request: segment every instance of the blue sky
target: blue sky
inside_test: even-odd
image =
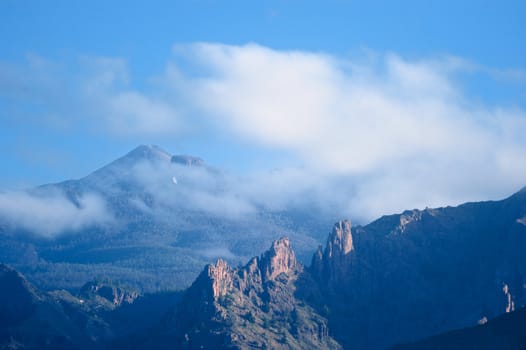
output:
[[[0,2],[0,141],[4,166],[0,178],[3,188],[19,188],[83,176],[141,144],[158,144],[171,153],[189,153],[203,157],[210,164],[243,174],[283,167],[300,167],[321,176],[344,176],[356,182],[356,193],[371,193],[371,199],[388,189],[422,186],[425,177],[437,192],[400,199],[407,206],[432,205],[501,196],[526,183],[526,170],[523,165],[526,142],[522,140],[526,102],[526,3],[522,1],[202,1],[86,1],[4,1]],[[433,174],[452,171],[459,174],[434,179]],[[393,192],[387,195],[395,203],[401,193]],[[363,178],[378,180],[360,187]]]

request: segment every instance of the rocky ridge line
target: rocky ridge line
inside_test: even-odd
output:
[[[175,344],[184,348],[216,347],[237,349],[254,348],[289,349],[322,348],[339,350],[340,346],[328,335],[327,320],[315,312],[312,308],[296,298],[297,283],[304,273],[303,266],[298,262],[287,238],[281,238],[273,243],[269,250],[260,256],[252,259],[242,268],[230,268],[225,261],[221,260],[207,266],[191,287],[187,291],[177,312],[173,324],[176,334]]]

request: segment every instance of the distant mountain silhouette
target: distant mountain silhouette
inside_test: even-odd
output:
[[[105,203],[105,214],[114,219],[103,225],[93,225],[54,234],[52,238],[44,239],[37,233],[11,226],[9,218],[0,218],[0,261],[16,266],[27,278],[38,286],[47,289],[65,288],[71,291],[77,290],[85,281],[100,275],[125,282],[147,292],[170,289],[182,289],[190,285],[205,264],[223,258],[234,264],[242,263],[263,250],[281,235],[287,235],[294,241],[299,260],[308,261],[312,252],[323,238],[324,228],[332,222],[307,208],[289,208],[285,210],[275,210],[249,203],[247,198],[240,199],[231,188],[237,179],[209,166],[201,158],[187,155],[173,155],[154,145],[141,145],[122,157],[80,179],[45,185],[28,191],[45,202],[48,196],[64,195],[72,205],[81,209],[84,196],[95,196]]]

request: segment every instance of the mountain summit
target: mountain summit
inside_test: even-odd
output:
[[[353,239],[351,231],[351,221],[345,220],[335,224],[331,233],[328,238],[325,250],[320,246],[314,255],[312,260],[311,269],[314,275],[324,284],[337,285],[343,281],[346,277],[351,264],[351,260],[353,256]]]
[[[236,184],[242,181],[233,175],[210,167],[201,158],[190,155],[174,155],[156,145],[140,145],[123,156],[80,179],[45,185],[32,190],[44,206],[57,200],[61,205],[55,211],[63,211],[69,215],[65,229],[47,234],[52,239],[40,240],[37,232],[26,232],[22,235],[12,233],[8,218],[0,218],[0,261],[18,266],[27,278],[41,288],[77,290],[87,281],[98,275],[125,282],[145,293],[161,289],[187,288],[205,265],[219,258],[228,259],[230,263],[238,264],[266,249],[280,235],[285,235],[295,242],[296,256],[307,262],[323,235],[323,228],[330,224],[329,220],[306,208],[275,209],[262,203]]]
[[[171,159],[171,155],[160,147],[156,145],[141,145],[136,148],[128,153],[123,158],[127,159],[138,160],[158,160],[165,161]]]
[[[92,177],[108,176],[119,177],[120,175],[129,173],[134,167],[139,165],[142,163],[148,163],[152,165],[159,165],[176,164],[190,166],[204,166],[204,160],[198,157],[189,155],[173,155],[156,145],[139,145],[139,146],[111,163],[96,171],[88,177],[94,178]]]

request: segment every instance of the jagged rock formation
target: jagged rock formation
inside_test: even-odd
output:
[[[325,285],[329,285],[335,287],[344,282],[347,276],[348,271],[351,267],[353,254],[353,243],[351,231],[351,222],[347,220],[336,223],[331,234],[329,235],[324,252],[320,246],[312,258],[311,268],[313,275],[317,277],[319,282]]]
[[[131,304],[139,297],[139,293],[134,290],[129,290],[115,285],[109,281],[92,281],[87,283],[80,289],[79,298],[84,302],[93,300],[98,304],[104,305],[111,309],[122,306],[124,304]]]
[[[439,350],[443,349],[454,350],[464,350],[468,349],[479,350],[491,350],[495,349],[506,350],[519,350],[526,349],[526,308],[520,309],[491,320],[482,325],[453,331],[431,337],[414,343],[395,346],[392,350]]]
[[[323,252],[320,248],[313,259],[311,271],[323,294],[314,304],[318,310],[329,309],[329,327],[336,340],[348,349],[381,349],[397,343],[406,343],[446,331],[475,325],[481,320],[490,319],[526,304],[526,260],[523,255],[526,250],[526,226],[521,222],[526,213],[526,191],[522,190],[504,201],[471,203],[455,207],[407,211],[399,215],[385,216],[364,227],[356,227],[351,231],[349,222],[342,222],[337,224]]]
[[[265,349],[338,349],[339,345],[328,335],[326,320],[301,301],[295,298],[296,287],[295,283],[303,272],[303,267],[297,261],[288,239],[284,238],[273,243],[271,249],[258,258],[252,258],[246,266],[239,268],[231,268],[222,260],[208,266],[187,291],[173,321],[176,347],[192,349],[211,348],[246,349],[251,348]]]

